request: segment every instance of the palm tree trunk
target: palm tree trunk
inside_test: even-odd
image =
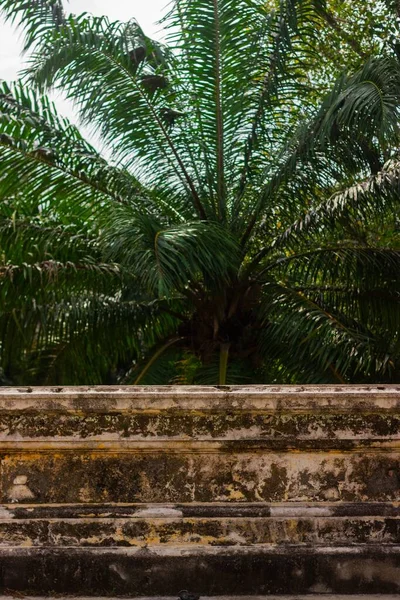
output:
[[[226,383],[227,368],[229,351],[230,347],[230,343],[221,343],[220,348],[220,356],[219,379],[219,385],[225,385]]]

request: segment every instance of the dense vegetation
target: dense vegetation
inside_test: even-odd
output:
[[[137,23],[111,23],[105,18],[66,15],[60,0],[0,0],[2,14],[25,30],[27,65],[20,82],[0,85],[0,361],[3,383],[23,384],[132,383],[239,383],[400,381],[399,172],[400,47],[398,41],[399,3],[357,0],[176,0],[165,20],[165,45],[147,38]],[[89,125],[105,152],[100,153],[61,115],[45,94],[54,89],[61,90],[73,101],[83,123]]]

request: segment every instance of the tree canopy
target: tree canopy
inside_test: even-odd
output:
[[[396,381],[400,380],[399,171],[400,54],[398,2],[295,0],[175,0],[163,21],[166,33],[163,44],[148,38],[134,19],[125,24],[87,15],[68,15],[60,0],[0,0],[0,11],[25,31],[26,66],[19,82],[0,84],[0,360],[3,382],[55,384],[130,383],[236,383]],[[74,102],[82,123],[89,126],[105,148],[101,152],[83,138],[78,129],[59,114],[47,95],[58,89]]]

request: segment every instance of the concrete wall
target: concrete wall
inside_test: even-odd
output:
[[[183,587],[206,594],[327,593],[399,593],[400,585],[400,386],[354,387],[339,386],[271,387],[231,387],[12,388],[0,388],[0,445],[1,459],[0,512],[0,588],[35,593],[69,593],[142,595],[175,595]]]

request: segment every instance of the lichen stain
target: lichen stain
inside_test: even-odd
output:
[[[270,502],[285,499],[288,485],[288,477],[287,468],[284,466],[280,466],[276,464],[272,463],[270,467],[270,474],[263,479],[263,484],[261,493],[261,497],[266,501]]]
[[[95,439],[175,439],[240,439],[246,437],[250,439],[301,440],[336,439],[338,446],[345,440],[367,440],[372,438],[393,439],[400,439],[400,415],[393,413],[388,414],[363,412],[356,414],[348,413],[324,414],[308,412],[304,413],[294,413],[286,412],[271,414],[262,411],[246,410],[209,411],[205,412],[193,410],[189,412],[175,409],[157,410],[146,409],[140,412],[134,411],[130,414],[114,412],[110,414],[99,412],[94,413],[78,411],[72,413],[67,411],[47,412],[28,410],[24,414],[4,411],[0,415],[0,435],[3,439],[40,438],[60,439],[64,438]]]
[[[395,565],[391,560],[367,559],[349,561],[341,561],[336,566],[336,576],[338,580],[347,581],[353,580],[360,581],[367,583],[378,582],[392,584],[400,591],[400,567]]]

